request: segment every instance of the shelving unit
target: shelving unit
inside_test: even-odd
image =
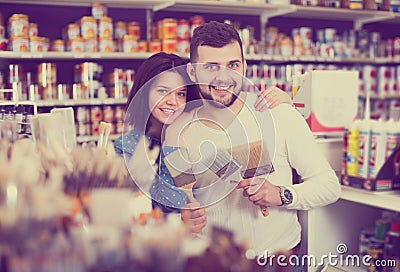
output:
[[[342,186],[342,194],[341,199],[373,207],[389,210],[397,212],[400,212],[400,191],[380,192],[372,192],[360,189],[350,187],[346,186]]]
[[[105,4],[110,8],[120,8],[146,11],[146,26],[148,38],[150,24],[155,12],[178,12],[232,15],[239,15],[258,16],[262,26],[272,18],[278,17],[286,20],[299,19],[318,19],[352,23],[357,30],[368,24],[388,23],[396,25],[397,29],[400,25],[400,13],[315,7],[308,7],[292,5],[280,5],[259,3],[230,2],[207,0],[110,0],[105,0],[100,2]],[[338,202],[329,206],[301,213],[303,227],[307,235],[303,237],[305,253],[320,256],[329,252],[335,252],[336,246],[340,241],[347,241],[351,252],[356,252],[358,245],[358,234],[361,227],[369,224],[378,218],[382,209],[400,212],[400,194],[389,194],[373,193],[342,186],[343,195]],[[92,53],[54,52],[32,53],[0,52],[0,60],[19,60],[40,62],[48,60],[61,61],[114,61],[145,60],[154,53]],[[276,55],[247,55],[246,59],[250,61],[278,64],[293,63],[346,64],[399,65],[400,59],[377,58],[373,59],[357,58],[342,59],[338,58],[324,58],[313,56],[284,58]],[[117,105],[124,104],[126,99],[94,99],[90,100],[36,101],[38,107],[77,106],[90,105]],[[85,0],[0,0],[0,3],[36,5],[47,5],[73,7],[90,7],[93,1]],[[342,141],[329,139],[325,140],[318,139],[320,145],[324,145],[326,153],[333,157],[336,171],[340,165],[342,150]],[[77,136],[78,142],[96,141],[98,136]],[[119,135],[110,135],[110,140],[115,140]],[[316,271],[318,268],[309,268],[309,271]],[[261,26],[261,37],[264,37],[263,29]]]
[[[150,52],[140,53],[128,53],[120,52],[100,53],[84,52],[80,53],[72,52],[22,52],[0,51],[0,59],[6,59],[11,60],[15,59],[24,60],[84,60],[92,61],[97,60],[144,60],[155,54]],[[384,64],[400,64],[400,58],[376,58],[372,59],[368,58],[326,58],[315,56],[303,56],[295,57],[297,56],[285,57],[277,55],[255,54],[245,55],[246,60],[255,61],[261,61],[279,63],[310,63],[310,62],[323,64],[324,63],[373,64],[377,65]],[[189,55],[180,55],[184,58],[189,58]]]
[[[85,99],[71,100],[73,99],[65,100],[44,100],[36,101],[35,104],[39,107],[48,107],[67,106],[77,106],[88,105],[92,106],[99,105],[122,105],[126,103],[126,98],[117,99],[113,98],[108,98],[104,99]]]
[[[207,0],[199,0],[195,1],[185,0],[113,0],[100,1],[109,7],[120,8],[145,9],[156,11],[172,11],[206,13],[229,14],[254,15],[261,15],[270,18],[277,16],[283,16],[289,18],[302,18],[325,19],[353,21],[360,26],[364,24],[377,22],[390,21],[396,23],[400,23],[400,15],[396,13],[384,11],[358,10],[344,9],[321,7],[314,7],[294,5],[285,5],[262,3],[250,3]],[[82,0],[56,0],[52,1],[46,0],[40,2],[33,0],[1,0],[2,3],[41,5],[76,6],[91,6],[92,1]]]
[[[293,12],[284,15],[284,17],[291,18],[323,19],[329,18],[333,18],[338,21],[353,21],[354,27],[355,29],[359,29],[365,24],[396,19],[398,15],[392,12],[384,11],[358,10],[343,9],[337,8],[313,7],[300,6],[296,6]]]
[[[80,60],[96,60],[107,59],[111,60],[116,59],[135,59],[144,60],[154,54],[149,52],[141,53],[132,53],[118,52],[102,53],[84,52],[80,53],[74,52],[22,52],[0,51],[0,59],[11,59],[42,60],[67,60],[71,59]]]
[[[89,142],[93,141],[96,142],[99,138],[99,136],[77,136],[77,142],[80,143]],[[113,134],[109,136],[109,140],[112,141],[116,140],[120,135],[113,135]]]
[[[150,9],[150,10],[157,11],[165,8],[169,6],[174,4],[174,1],[154,0],[132,0],[134,1],[126,0],[105,0],[100,2],[106,4],[108,7],[121,8]],[[67,6],[79,6],[90,7],[93,1],[79,0],[58,0],[52,1],[46,0],[42,1],[28,0],[2,0],[1,2],[7,3],[18,4],[48,5]]]
[[[229,14],[254,15],[265,15],[269,17],[277,16],[295,11],[296,6],[292,5],[281,5],[260,3],[256,3],[248,2],[250,3],[236,2],[212,1],[202,0],[198,1],[182,0],[173,1],[175,2],[164,10],[169,11],[173,11],[190,12],[195,11],[199,13],[206,13]]]

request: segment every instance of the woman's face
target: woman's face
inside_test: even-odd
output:
[[[186,89],[185,82],[181,76],[177,73],[173,72],[165,72],[160,74],[152,85],[152,86],[149,92],[149,107],[152,117],[158,121],[163,124],[170,124],[183,112],[186,101],[186,97],[187,93]]]

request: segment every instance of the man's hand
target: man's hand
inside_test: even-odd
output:
[[[243,196],[247,197],[255,205],[265,207],[278,206],[283,205],[280,196],[280,188],[274,185],[267,180],[262,178],[247,178],[249,179],[244,179],[238,184],[237,189],[243,189]]]
[[[259,93],[258,92],[258,97],[254,105],[256,110],[262,112],[266,110],[267,108],[271,109],[275,107],[280,104],[285,103],[292,105],[292,100],[290,96],[284,91],[275,86],[271,86],[264,90]]]
[[[199,234],[206,224],[206,218],[205,211],[202,207],[201,209],[198,201],[189,203],[182,207],[181,212],[181,218],[184,223],[190,227],[190,229],[191,233],[195,235]]]

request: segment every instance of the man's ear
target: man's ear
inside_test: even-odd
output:
[[[195,72],[195,68],[193,64],[189,62],[186,66],[187,66],[186,69],[188,75],[191,80],[195,83],[198,83],[195,81],[197,81]]]

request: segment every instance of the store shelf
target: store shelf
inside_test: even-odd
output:
[[[245,54],[244,56],[246,60],[251,61],[260,61],[264,60],[264,58],[262,54]]]
[[[290,62],[301,63],[307,63],[311,62],[316,63],[337,63],[360,64],[400,64],[400,58],[395,58],[397,59],[383,57],[371,59],[372,58],[340,58],[336,57],[334,58],[330,58],[315,56],[292,56],[286,57],[278,55],[259,55],[258,58],[262,58],[258,60],[276,63],[286,63]]]
[[[72,52],[22,52],[0,51],[0,59],[42,60],[74,60],[104,60],[127,59],[145,60],[155,53],[148,52],[140,53],[127,53],[121,52],[99,53],[84,52],[80,53]],[[369,64],[400,64],[400,58],[395,59],[389,58],[376,58],[372,59],[366,58],[326,58],[314,56],[300,56],[298,57],[294,56],[286,57],[278,55],[247,54],[245,56],[246,60],[255,61],[264,61],[278,63],[285,63],[289,62],[304,63],[310,62],[319,63],[346,63]],[[184,58],[189,58],[189,55],[180,55]]]
[[[165,1],[161,0],[105,0],[101,2],[109,7],[122,8],[145,9],[156,11],[160,10],[190,12],[228,14],[253,15],[261,15],[270,18],[277,16],[283,16],[289,18],[326,19],[340,21],[353,21],[356,27],[358,28],[367,23],[386,21],[400,24],[400,15],[392,12],[368,10],[357,10],[322,7],[316,7],[293,5],[284,5],[248,2],[237,2],[209,0],[199,0],[195,1],[187,0],[169,0]],[[45,0],[41,1],[31,0],[2,0],[1,2],[13,4],[59,5],[62,6],[91,6],[92,1],[86,0]]]
[[[92,106],[99,105],[122,105],[126,103],[127,99],[125,98],[116,99],[114,98],[109,98],[105,99],[93,99],[63,100],[43,100],[37,101],[35,102],[38,108],[39,107],[47,107],[66,106],[79,106],[88,105]]]
[[[283,16],[286,17],[294,17],[298,18],[319,19],[324,19],[345,21],[360,20],[365,20],[375,18],[379,18],[380,20],[391,19],[395,17],[394,13],[386,11],[362,10],[356,10],[340,8],[319,7],[301,6],[297,5],[293,12],[289,13]]]
[[[391,20],[395,19],[397,15],[393,12],[368,10],[357,10],[336,8],[318,7],[296,6],[296,8],[290,13],[283,15],[283,17],[290,18],[322,19],[332,20],[339,21],[350,21],[354,22],[356,28],[360,28],[363,24],[382,21]]]
[[[148,9],[156,11],[164,8],[168,6],[173,5],[174,1],[156,0],[104,0],[100,2],[108,6],[106,7],[123,8]],[[35,0],[2,0],[1,2],[13,4],[26,4],[49,5],[72,6],[91,6],[94,1],[84,0],[43,0],[39,1]]]
[[[99,136],[77,136],[77,142],[80,143],[93,141],[97,142],[97,141],[99,138]],[[109,140],[112,141],[116,140],[120,135],[116,134],[115,135],[111,135],[109,136]]]
[[[155,53],[148,52],[140,53],[131,53],[117,52],[103,53],[81,52],[83,53],[73,52],[20,52],[4,51],[0,53],[0,58],[3,59],[53,59],[57,60],[78,59],[87,60],[94,59],[98,60],[99,59],[146,59]]]
[[[292,12],[295,6],[289,5],[276,5],[261,3],[254,3],[250,2],[246,3],[241,2],[202,0],[193,1],[189,0],[176,0],[173,5],[166,8],[166,10],[173,11],[191,12],[195,11],[199,13],[208,13],[229,14],[252,15],[260,15],[264,14],[270,17],[290,12]]]
[[[342,199],[374,207],[391,210],[393,211],[400,212],[400,191],[377,192],[373,192],[346,186],[342,186],[342,194],[341,199]]]

